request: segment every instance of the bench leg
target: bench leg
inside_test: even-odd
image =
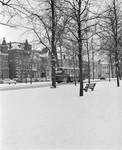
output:
[[[82,89],[86,92],[87,92],[88,89]]]
[[[91,88],[92,92],[94,89],[95,88]]]

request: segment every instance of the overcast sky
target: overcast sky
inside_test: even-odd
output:
[[[4,39],[3,38],[4,36],[7,42],[14,41],[21,41],[20,36],[21,38],[21,29],[20,31],[18,30],[3,26],[0,25],[0,40]]]
[[[4,36],[7,42],[8,42],[12,41],[10,42],[16,42],[14,41],[18,42],[22,42],[26,40],[27,38],[29,41],[29,36],[25,35],[22,36],[22,35],[24,31],[23,29],[12,29],[12,28],[0,25],[0,43]],[[104,4],[106,0],[102,0],[101,2],[101,0],[97,0],[97,4],[98,2],[100,6],[104,5]]]

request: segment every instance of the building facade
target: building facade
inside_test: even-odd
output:
[[[5,78],[12,78],[10,79],[16,78],[20,80],[21,81],[25,82],[28,78],[39,79],[43,78],[48,79],[48,78],[51,79],[51,57],[47,49],[42,49],[42,51],[32,50],[32,48],[31,44],[29,44],[27,40],[23,43],[15,42],[6,43],[5,38],[3,38],[3,40],[1,44],[0,45],[0,78],[4,79]],[[109,63],[104,63],[99,60],[98,62],[90,62],[90,78],[98,78],[103,77],[108,78],[109,76],[112,77],[111,68]],[[71,67],[73,68],[75,63],[75,67],[78,68],[79,66],[78,58],[76,57],[74,61],[73,58],[69,53],[68,55],[65,51],[63,52],[62,53],[62,60],[60,56],[61,56],[59,52],[58,55],[58,61],[60,66],[67,67]],[[83,68],[84,78],[88,78],[88,63],[87,61],[83,61]],[[120,68],[122,68],[122,67],[122,63],[121,61]],[[120,74],[122,75],[122,69],[121,70]],[[115,76],[115,72],[114,70],[114,74]]]
[[[26,82],[32,78],[34,82],[35,79],[40,79],[44,77],[46,78],[48,72],[47,69],[49,64],[47,63],[48,59],[41,56],[40,51],[34,50],[32,50],[32,46],[29,44],[27,40],[26,39],[25,43],[21,43],[15,42],[8,43],[9,47],[8,51],[9,57],[9,71],[10,77],[11,79],[15,78],[22,82]]]
[[[27,39],[25,43],[13,42],[8,43],[9,47],[8,50],[9,58],[8,56],[9,60],[9,76],[11,79],[16,78],[22,81],[23,80],[27,78],[29,73],[30,73],[30,67],[29,63],[30,61],[30,57],[31,45],[28,44]]]

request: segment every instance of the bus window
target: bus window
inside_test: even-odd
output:
[[[68,82],[76,80],[79,81],[79,68],[75,68],[75,71],[74,68],[66,67],[60,67],[56,69],[56,81],[60,83],[60,82],[67,81]]]

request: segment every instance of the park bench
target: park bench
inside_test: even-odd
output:
[[[97,83],[87,83],[85,87],[85,88],[82,89],[86,92],[89,90],[87,89],[91,89],[93,91],[96,84]]]

